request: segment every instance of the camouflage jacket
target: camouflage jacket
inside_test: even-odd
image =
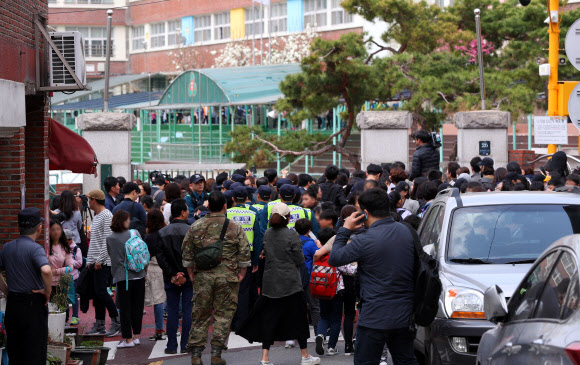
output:
[[[194,260],[194,255],[196,251],[218,240],[225,220],[225,214],[211,213],[194,223],[190,228],[184,239],[182,247],[182,258],[184,267],[190,267],[195,269]],[[240,225],[234,221],[230,220],[224,241],[221,265],[211,270],[212,272],[228,274],[236,274],[239,269],[251,266],[250,257],[250,246],[245,233]]]

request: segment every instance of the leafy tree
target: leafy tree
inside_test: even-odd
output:
[[[416,127],[431,129],[439,126],[456,112],[480,109],[479,70],[474,58],[475,28],[474,9],[481,9],[484,56],[485,94],[487,107],[511,112],[514,122],[522,114],[532,112],[538,101],[538,94],[546,91],[548,79],[538,76],[538,60],[542,63],[547,62],[548,34],[544,22],[548,10],[543,2],[534,0],[528,7],[520,7],[517,0],[457,0],[453,6],[443,9],[437,6],[411,0],[343,0],[342,5],[347,11],[361,15],[367,20],[385,22],[391,25],[379,40],[355,34],[346,34],[336,41],[315,40],[312,45],[312,55],[302,60],[302,73],[288,76],[280,85],[285,98],[278,102],[277,109],[290,113],[290,120],[296,124],[333,107],[341,100],[348,111],[341,116],[348,123],[340,132],[342,139],[335,146],[329,140],[313,149],[314,141],[303,149],[290,147],[291,135],[284,141],[272,140],[266,141],[258,135],[255,153],[265,155],[262,149],[285,156],[318,155],[328,151],[341,152],[356,168],[360,165],[358,157],[344,148],[352,129],[356,115],[365,101],[376,99],[386,101],[393,100],[404,91],[411,96],[401,102],[401,108],[412,113]],[[564,13],[561,26],[562,36],[580,15],[580,9]],[[568,64],[560,68],[560,80],[569,80],[579,76],[577,72]],[[236,142],[243,143],[250,135],[249,130],[246,135],[238,134]],[[373,44],[379,49],[368,55],[365,45]],[[565,39],[561,36],[561,49]]]

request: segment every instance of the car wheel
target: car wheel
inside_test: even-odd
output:
[[[432,342],[429,346],[429,350],[425,352],[425,358],[427,359],[426,364],[429,365],[440,365],[442,364],[440,356],[434,344]]]

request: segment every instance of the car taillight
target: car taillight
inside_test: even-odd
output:
[[[580,365],[580,342],[576,342],[569,345],[565,348],[565,351],[568,356],[574,365]]]

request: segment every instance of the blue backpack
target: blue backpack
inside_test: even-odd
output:
[[[128,291],[128,281],[129,283],[128,274],[129,271],[138,272],[143,271],[148,264],[150,259],[150,255],[146,243],[137,235],[136,230],[130,230],[131,236],[125,243],[125,258],[126,280],[126,288]]]

